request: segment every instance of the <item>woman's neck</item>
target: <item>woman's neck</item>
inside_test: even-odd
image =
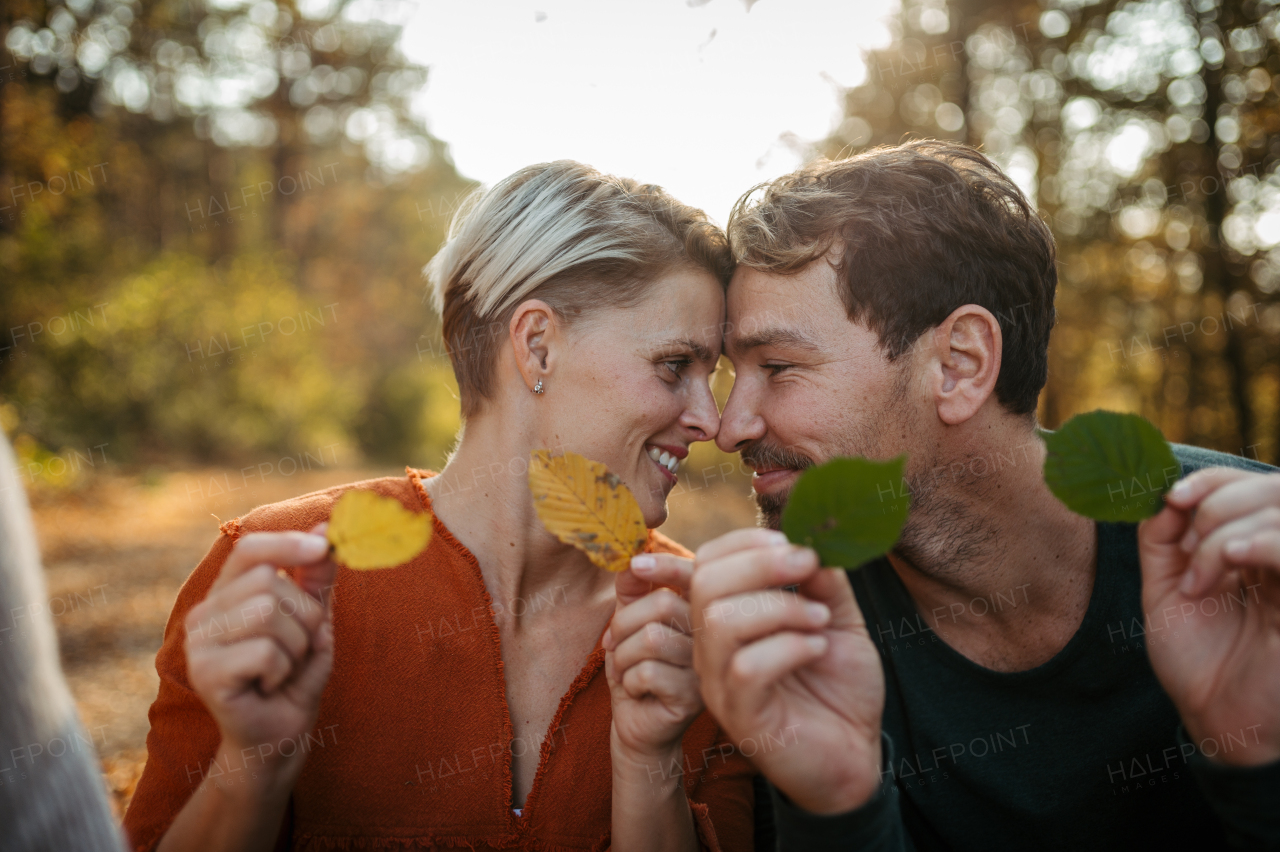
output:
[[[545,529],[535,511],[528,486],[527,469],[530,451],[541,448],[533,436],[510,428],[511,419],[490,415],[469,419],[458,447],[440,474],[424,481],[434,512],[455,537],[477,557],[491,599],[515,614],[527,609],[517,601],[533,601],[550,594],[558,601],[573,603],[596,599],[605,587],[612,589],[614,579],[598,569],[579,551],[558,541]]]

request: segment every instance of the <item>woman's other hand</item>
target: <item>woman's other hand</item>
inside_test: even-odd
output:
[[[684,732],[703,709],[697,676],[692,667],[692,641],[688,596],[694,561],[663,552],[634,556],[631,567],[618,575],[616,582],[617,610],[602,641],[606,651],[605,669],[612,695],[614,745],[625,750],[630,756],[642,760],[678,758]]]
[[[185,620],[187,665],[190,683],[218,724],[222,739],[218,758],[274,776],[284,769],[300,770],[306,751],[298,747],[300,738],[316,725],[321,694],[329,677],[333,660],[333,638],[329,594],[337,567],[328,558],[328,545],[322,524],[309,532],[249,533],[237,541],[205,599],[190,610]],[[293,580],[278,569],[297,565]]]

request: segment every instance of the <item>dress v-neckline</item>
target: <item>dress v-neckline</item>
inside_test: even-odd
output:
[[[608,628],[608,621],[601,630],[581,669],[560,699],[556,711],[541,742],[539,758],[532,785],[522,807],[515,809],[513,799],[513,757],[510,746],[514,737],[505,679],[505,664],[502,657],[501,635],[494,616],[493,605],[477,557],[457,539],[431,508],[431,498],[422,481],[437,474],[433,472],[407,469],[422,504],[432,517],[434,534],[457,552],[471,569],[471,575],[485,608],[497,681],[497,691],[500,702],[503,733],[507,746],[502,768],[502,781],[504,805],[508,820],[518,832],[532,824],[531,814],[534,810],[541,788],[541,781],[549,765],[555,732],[560,729],[564,715],[575,698],[603,666],[605,653],[601,639]]]

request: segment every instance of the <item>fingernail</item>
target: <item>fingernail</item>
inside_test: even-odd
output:
[[[1192,553],[1199,542],[1199,536],[1194,528],[1188,531],[1180,543],[1180,548],[1186,553]]]
[[[1228,557],[1240,559],[1246,556],[1249,550],[1250,545],[1249,541],[1242,539],[1228,541],[1223,548],[1225,553]]]
[[[785,534],[777,530],[770,530],[766,532],[770,544],[786,544],[788,540]]]
[[[1188,570],[1183,577],[1179,587],[1181,593],[1186,596],[1191,595],[1196,585],[1196,576],[1193,570]]]
[[[812,562],[812,551],[806,548],[796,550],[790,553],[787,558],[790,565],[797,568],[809,566]]]
[[[602,647],[608,650],[612,650],[611,643],[612,643],[611,628],[607,628],[601,640]]]
[[[305,560],[317,560],[324,556],[327,552],[329,547],[329,543],[327,539],[318,535],[306,535],[300,543],[300,556]]]
[[[1170,498],[1181,501],[1190,495],[1191,489],[1189,483],[1185,480],[1181,480],[1175,484],[1169,493]]]
[[[828,607],[823,604],[815,602],[810,602],[805,605],[805,612],[808,619],[813,623],[818,625],[825,624],[828,620],[830,616],[830,611]]]
[[[647,554],[641,554],[632,557],[630,565],[633,571],[639,574],[647,573],[656,567],[656,559],[653,555]]]
[[[829,645],[826,636],[816,635],[805,637],[805,642],[814,653],[824,653]]]

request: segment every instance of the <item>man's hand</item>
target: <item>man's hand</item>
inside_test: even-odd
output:
[[[695,666],[707,706],[734,741],[783,739],[784,746],[758,751],[750,758],[768,779],[800,807],[814,813],[833,814],[858,808],[871,799],[880,787],[881,732],[885,692],[882,664],[844,573],[838,569],[821,569],[814,551],[789,545],[779,532],[753,529],[732,532],[703,546],[698,551],[691,595]],[[782,589],[796,584],[798,594]]]
[[[1178,483],[1168,496],[1165,509],[1139,526],[1139,544],[1143,577],[1143,607],[1152,625],[1148,650],[1155,673],[1174,702],[1189,733],[1206,755],[1220,762],[1235,765],[1259,765],[1280,759],[1280,475],[1217,468],[1200,471]],[[1166,629],[1162,641],[1155,638],[1155,629]]]

